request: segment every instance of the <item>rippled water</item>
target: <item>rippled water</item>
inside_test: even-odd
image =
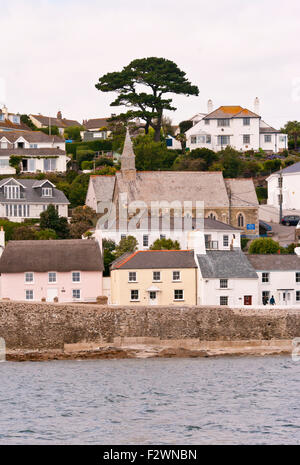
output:
[[[293,362],[290,357],[259,357],[225,358],[73,361],[35,362],[16,363],[8,362],[0,363],[0,444],[44,444],[48,443],[85,444],[264,444],[300,444],[300,406],[299,397],[300,363]]]

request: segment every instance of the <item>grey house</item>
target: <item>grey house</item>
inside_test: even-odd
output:
[[[32,218],[39,218],[41,212],[45,211],[51,203],[55,206],[60,216],[68,217],[68,208],[69,202],[64,193],[56,188],[49,180],[22,179],[8,178],[0,180],[0,217],[7,218],[12,221],[21,222],[25,219]]]

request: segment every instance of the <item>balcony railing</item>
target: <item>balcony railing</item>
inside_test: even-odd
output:
[[[219,246],[218,248],[218,241],[206,241],[205,244],[206,249],[214,250],[218,250]]]

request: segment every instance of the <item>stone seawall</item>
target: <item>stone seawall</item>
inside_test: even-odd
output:
[[[227,354],[252,354],[287,353],[291,351],[291,342],[293,338],[300,337],[300,312],[289,309],[284,310],[268,309],[233,309],[222,307],[118,307],[82,304],[55,304],[0,301],[0,336],[5,339],[7,350],[7,359],[22,360],[33,360],[65,358],[153,357],[188,356],[203,356]]]

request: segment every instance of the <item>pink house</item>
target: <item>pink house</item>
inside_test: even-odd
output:
[[[38,301],[45,300],[49,302],[55,301],[62,302],[94,302],[98,296],[102,296],[103,280],[102,282],[103,262],[100,246],[98,240],[28,240],[24,241],[9,241],[0,257],[1,289],[1,298],[7,298],[18,301]]]

